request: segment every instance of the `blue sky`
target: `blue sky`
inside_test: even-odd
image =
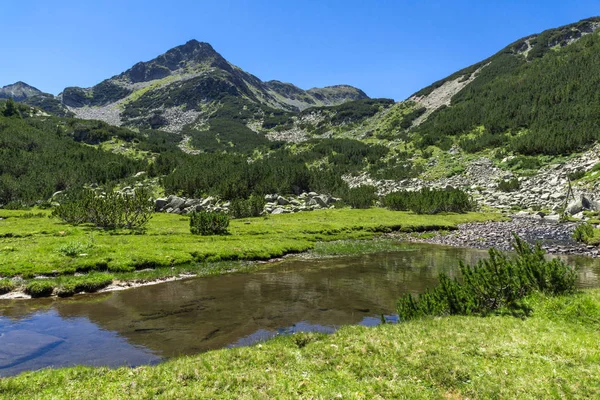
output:
[[[359,87],[372,97],[386,97],[401,100],[423,87],[457,70],[484,59],[520,37],[600,14],[600,0],[559,1],[555,0],[456,1],[360,0],[247,1],[239,0],[204,1],[126,0],[29,0],[25,2],[3,1],[0,27],[4,37],[0,42],[0,86],[22,80],[44,91],[57,94],[66,86],[88,87],[127,69],[139,61],[146,61],[190,39],[208,42],[229,61],[264,80],[275,79],[293,83],[305,89],[343,83]]]

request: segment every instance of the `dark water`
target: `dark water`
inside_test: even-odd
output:
[[[407,244],[395,253],[316,260],[292,260],[256,273],[227,275],[174,282],[117,292],[60,299],[0,301],[0,376],[12,375],[26,370],[82,364],[110,366],[152,364],[173,356],[198,353],[212,349],[251,344],[277,335],[303,331],[332,332],[340,326],[350,324],[375,325],[380,323],[382,314],[394,322],[395,301],[404,293],[418,293],[435,284],[439,272],[456,273],[458,260],[472,263],[485,256],[485,251],[418,244]],[[580,285],[585,287],[600,286],[600,262],[585,258],[571,258],[572,262],[580,266]]]

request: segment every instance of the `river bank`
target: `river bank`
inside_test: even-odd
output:
[[[493,221],[459,224],[457,230],[448,232],[433,231],[420,234],[391,234],[390,236],[399,237],[414,242],[437,244],[458,247],[467,247],[481,249],[495,248],[507,251],[512,250],[513,235],[515,234],[532,244],[539,242],[544,250],[550,254],[556,254],[577,255],[598,258],[600,254],[597,246],[586,245],[575,241],[572,236],[577,224],[572,222],[547,221],[528,217],[514,216],[508,221]]]
[[[272,215],[265,217],[231,220],[228,235],[212,236],[192,235],[189,231],[189,217],[171,214],[154,214],[144,234],[102,231],[89,226],[70,226],[48,217],[48,212],[0,211],[0,281],[0,292],[7,298],[20,297],[24,294],[31,297],[68,296],[84,292],[98,292],[119,281],[119,288],[193,276],[204,276],[227,273],[238,270],[222,262],[255,261],[266,261],[311,250],[317,243],[341,240],[369,239],[391,232],[418,232],[432,230],[452,230],[462,223],[504,219],[498,213],[478,213],[435,215],[420,215],[377,208],[364,210],[347,208],[322,210],[307,213]]]
[[[506,316],[429,318],[393,325],[387,324],[372,328],[353,326],[344,327],[334,334],[302,333],[280,337],[254,346],[212,351],[198,355],[178,358],[153,366],[114,369],[83,367],[27,372],[13,378],[0,379],[0,392],[5,399],[88,398],[106,399],[171,398],[412,398],[596,398],[600,395],[597,335],[600,318],[600,290],[585,290],[572,296],[553,297],[534,296],[526,301],[533,311],[530,318],[523,319]]]

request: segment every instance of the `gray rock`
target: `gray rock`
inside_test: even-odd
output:
[[[329,202],[329,197],[325,195],[321,195],[313,198],[321,207],[327,207]]]
[[[280,195],[277,199],[277,203],[280,205],[287,205],[291,203],[288,200],[281,196]]]
[[[162,211],[167,205],[169,203],[167,199],[162,198],[158,198],[155,202],[155,211]]]
[[[283,208],[279,207],[280,208],[277,208],[270,213],[273,215],[277,215],[286,213],[285,212],[285,210]]]
[[[576,214],[582,211],[583,209],[583,205],[582,200],[578,200],[570,203],[565,210],[565,213],[572,215]]]
[[[202,200],[200,204],[205,208],[213,204],[215,199],[212,197],[210,196],[203,200]]]
[[[175,196],[173,196],[168,205],[168,207],[173,209],[175,210],[181,208],[185,203],[185,199]]]

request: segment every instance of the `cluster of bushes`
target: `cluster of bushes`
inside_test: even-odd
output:
[[[440,275],[438,285],[415,298],[409,294],[400,299],[397,306],[398,314],[403,321],[426,316],[468,315],[486,315],[500,311],[521,312],[524,308],[521,300],[535,291],[551,295],[559,295],[573,292],[575,288],[576,271],[558,259],[546,260],[544,251],[538,246],[533,247],[515,236],[514,248],[517,254],[515,258],[511,258],[495,249],[489,249],[489,259],[479,261],[475,266],[460,264],[460,278],[452,279],[445,274]]]
[[[498,190],[505,192],[513,192],[519,190],[520,186],[520,182],[519,181],[516,177],[509,180],[501,180],[498,184]]]
[[[461,190],[452,188],[440,189],[430,189],[426,188],[418,191],[405,191],[390,193],[384,199],[384,205],[391,210],[402,211],[412,211],[418,214],[434,214],[444,212],[464,213],[475,209],[475,203],[468,194]]]
[[[223,235],[228,233],[229,217],[227,214],[219,212],[203,212],[195,212],[190,214],[190,230],[192,234],[207,236],[212,235]]]
[[[76,225],[84,223],[91,223],[98,227],[106,229],[141,229],[150,219],[154,210],[154,205],[151,194],[146,188],[137,188],[131,192],[125,193],[111,190],[101,193],[91,189],[86,189],[79,191],[73,191],[66,194],[60,205],[54,208],[52,215],[70,224]]]
[[[247,199],[236,199],[232,200],[229,209],[230,213],[233,218],[243,218],[256,217],[261,215],[266,204],[263,196],[257,195],[252,195]]]

